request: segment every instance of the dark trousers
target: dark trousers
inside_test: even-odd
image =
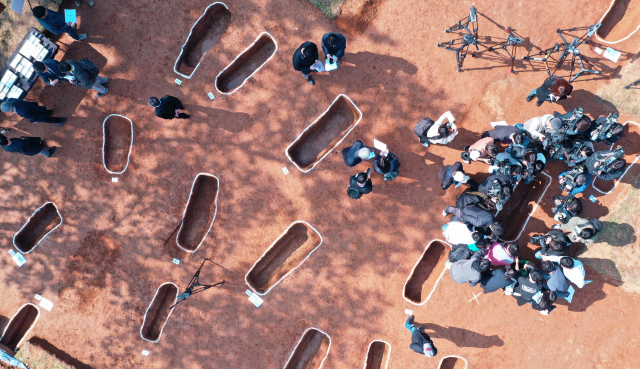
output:
[[[177,117],[176,118],[182,119],[186,119],[190,118],[190,115],[189,115],[185,113],[179,113]]]
[[[54,124],[56,123],[60,123],[64,121],[64,118],[58,117],[52,117],[51,115],[53,111],[52,110],[48,110],[43,114],[39,114],[36,121],[42,123],[50,123]]]

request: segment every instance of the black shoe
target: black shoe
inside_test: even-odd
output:
[[[46,157],[51,157],[54,153],[56,149],[56,147],[55,146],[51,147],[48,151],[48,156]]]
[[[412,324],[413,323],[414,315],[411,315],[407,318],[406,323]]]
[[[529,102],[532,100],[535,95],[529,95],[526,97],[526,101]]]
[[[57,123],[56,122],[56,126],[62,126],[67,120],[67,118],[62,118],[62,121]]]
[[[315,81],[310,77],[308,79],[307,77],[307,82],[312,85],[315,85]]]
[[[537,101],[536,104],[539,108],[540,107],[544,101]]]

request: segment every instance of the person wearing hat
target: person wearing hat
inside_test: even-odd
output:
[[[439,171],[438,177],[441,183],[441,188],[446,191],[454,183],[456,188],[464,183],[471,188],[477,190],[478,184],[472,180],[470,180],[470,177],[465,174],[462,163],[456,162],[451,165],[445,166]]]
[[[522,124],[523,129],[528,132],[532,139],[541,144],[545,140],[545,135],[550,133],[559,132],[562,130],[562,120],[550,114],[546,114],[538,117],[531,118]]]
[[[358,199],[364,194],[369,194],[372,190],[372,182],[370,178],[371,174],[371,170],[370,168],[365,172],[359,173],[351,177],[349,183],[349,187],[347,193],[351,199]]]
[[[373,149],[364,145],[361,140],[357,140],[351,147],[344,148],[342,151],[342,155],[345,163],[347,166],[352,167],[360,163],[374,158],[375,157],[375,153]]]
[[[0,133],[0,147],[7,152],[14,152],[25,155],[30,156],[38,155],[39,154],[46,157],[51,157],[56,150],[55,146],[48,148],[44,141],[37,137],[25,137],[10,139]]]
[[[39,6],[37,6],[32,9],[32,13],[39,23],[47,30],[56,35],[61,35],[62,33],[66,33],[75,40],[83,40],[87,38],[87,34],[78,34],[75,29],[75,23],[65,23],[65,16],[59,12]]]
[[[294,70],[301,72],[309,84],[315,85],[315,81],[310,77],[310,73],[316,71],[318,65],[322,65],[322,63],[319,59],[318,49],[316,44],[310,41],[307,41],[300,46],[294,53],[292,61]]]
[[[13,98],[10,98],[0,104],[0,110],[5,113],[15,113],[33,123],[39,123],[37,122],[57,124],[55,126],[61,126],[68,119],[57,117],[51,117],[52,110],[47,110],[45,106],[40,106],[34,102],[30,102]]]
[[[437,355],[437,350],[428,334],[424,333],[424,327],[422,326],[416,328],[414,324],[414,315],[410,315],[407,319],[405,323],[405,327],[411,332],[412,338],[411,336],[412,342],[410,345],[411,349],[419,354],[422,354],[428,357],[433,357]]]
[[[323,49],[326,59],[340,64],[346,48],[346,38],[342,35],[338,33],[326,33],[321,40],[321,45]]]
[[[538,101],[536,103],[537,107],[541,106],[544,101],[549,101],[553,103],[557,103],[560,100],[566,99],[571,93],[573,88],[571,84],[562,78],[555,76],[551,76],[545,80],[542,86],[536,89],[532,90],[525,100],[529,103],[534,97],[537,97]]]

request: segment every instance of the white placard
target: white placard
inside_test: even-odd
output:
[[[621,53],[609,47],[608,46],[605,52],[604,51],[603,57],[610,60],[614,62],[618,62],[618,60],[621,55]]]
[[[500,126],[504,126],[509,125],[505,122],[507,121],[499,121],[497,122],[492,122],[490,123],[492,127]]]
[[[43,300],[42,299],[42,296],[38,294],[36,294],[34,298],[39,301]]]
[[[379,150],[383,152],[389,151],[388,150],[387,145],[378,140],[374,139],[374,147]]]
[[[598,47],[595,47],[594,51],[596,52],[596,53],[601,55],[603,51],[603,50]]]
[[[147,356],[149,356],[149,351],[145,350],[142,350],[142,355]]]
[[[213,100],[215,97],[211,91],[210,93],[209,91],[208,96],[210,99],[211,100]]]
[[[16,264],[20,267],[26,263],[26,259],[23,257],[21,253],[17,253],[11,249],[10,248],[9,253]]]
[[[176,78],[174,81],[177,85],[181,85],[182,83],[182,81],[181,80]]]
[[[405,314],[409,315],[413,315],[413,311],[408,309],[405,309]]]
[[[282,170],[283,171],[285,175],[289,174],[289,169],[288,171],[287,167],[283,167]]]
[[[47,310],[47,311],[51,311],[54,305],[53,302],[43,297],[40,301],[39,306]]]
[[[246,293],[249,297],[249,301],[251,301],[256,307],[260,307],[263,302],[263,299],[257,294],[256,294],[249,290],[246,290]]]
[[[115,183],[117,183],[119,180],[119,178],[117,177],[112,177],[111,181]]]
[[[174,263],[178,265],[180,264],[180,260],[175,258],[173,259],[173,263]]]

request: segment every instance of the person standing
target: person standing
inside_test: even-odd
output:
[[[414,315],[410,315],[407,319],[405,323],[405,327],[411,332],[412,337],[412,342],[410,348],[414,351],[420,354],[423,354],[428,357],[433,357],[437,355],[437,350],[433,343],[428,334],[424,333],[424,327],[420,326],[421,327],[416,328],[414,324]]]
[[[342,151],[342,155],[345,163],[347,166],[352,167],[360,163],[374,158],[375,157],[375,153],[373,149],[364,145],[361,140],[357,140],[351,147],[344,148]]]
[[[36,102],[30,102],[13,98],[9,98],[0,105],[0,110],[5,113],[15,113],[33,123],[49,123],[56,124],[56,126],[62,126],[67,119],[58,117],[52,117],[51,115],[53,111],[47,109],[43,106],[39,106]]]
[[[571,84],[562,78],[555,76],[551,76],[545,80],[542,86],[534,90],[527,96],[526,101],[529,102],[535,97],[539,100],[535,103],[538,107],[541,106],[544,101],[549,101],[553,103],[557,103],[560,100],[566,99],[571,93],[573,88]]]
[[[166,95],[160,99],[156,97],[150,97],[148,100],[148,105],[155,107],[155,115],[161,118],[170,120],[176,118],[182,119],[186,119],[190,118],[190,115],[179,111],[184,109],[184,108],[180,100],[175,97],[168,95]]]
[[[547,286],[549,290],[554,292],[558,297],[562,297],[564,298],[569,296],[568,290],[569,286],[565,277],[561,269],[552,262],[550,261],[542,261],[542,271],[548,275],[547,282]]]
[[[326,59],[340,64],[346,48],[346,38],[342,35],[338,33],[326,33],[322,38],[321,43]]]
[[[391,181],[395,179],[399,174],[400,163],[398,158],[392,153],[388,151],[384,151],[377,154],[374,159],[373,163],[374,171],[383,175],[383,179],[386,181]]]
[[[44,83],[50,86],[56,86],[59,82],[67,80],[68,81],[63,73],[59,71],[58,67],[60,62],[54,59],[48,59],[41,62],[37,61],[33,63],[33,67],[36,73],[40,76]]]
[[[372,182],[370,178],[371,169],[369,169],[365,172],[359,173],[351,177],[349,183],[349,187],[347,193],[351,199],[358,199],[364,194],[369,194],[372,190]]]
[[[65,74],[65,78],[69,79],[74,86],[84,87],[88,89],[92,89],[98,92],[97,97],[103,97],[109,90],[103,85],[110,80],[99,75],[99,70],[94,63],[86,59],[82,59],[79,61],[69,59],[65,62],[63,62],[58,65],[58,70]]]
[[[0,147],[7,152],[16,152],[20,154],[29,156],[40,155],[47,157],[51,157],[56,150],[55,146],[48,148],[44,141],[37,137],[25,137],[10,139],[0,133]]]
[[[43,27],[56,35],[61,35],[62,33],[66,33],[75,40],[84,40],[87,38],[87,34],[78,34],[75,29],[74,24],[70,23],[65,23],[65,19],[64,15],[56,11],[39,6],[37,6],[32,9],[32,13]]]
[[[310,73],[317,71],[318,65],[322,65],[322,63],[319,59],[318,49],[316,44],[310,41],[307,41],[300,46],[294,53],[292,62],[293,64],[294,70],[301,72],[310,85],[315,85],[315,81],[310,77]]]

